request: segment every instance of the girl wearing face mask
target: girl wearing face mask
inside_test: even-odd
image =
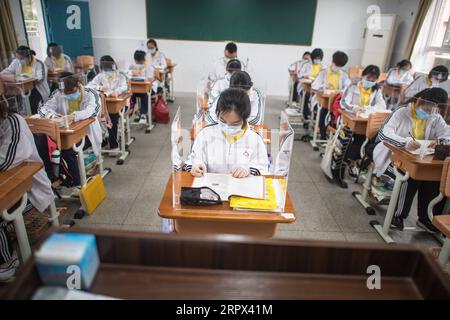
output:
[[[405,98],[410,99],[415,96],[419,92],[425,89],[433,87],[438,87],[444,89],[448,93],[450,89],[450,81],[448,81],[448,76],[449,72],[447,66],[439,65],[430,70],[429,74],[420,76],[415,79],[405,90]]]
[[[379,142],[375,148],[373,153],[373,157],[376,167],[375,172],[378,177],[384,173],[393,176],[393,170],[391,166],[391,151],[383,144],[386,142],[398,147],[412,151],[418,149],[422,145],[416,140],[435,140],[439,138],[450,138],[450,128],[440,114],[444,111],[448,101],[448,95],[442,88],[430,88],[422,91],[417,94],[404,105],[392,113],[380,130],[377,139]],[[439,182],[423,181],[417,181],[411,178],[401,185],[401,190],[391,227],[402,230],[404,226],[403,220],[408,217],[414,197],[418,191],[418,226],[430,232],[435,232],[436,230],[428,218],[427,209],[429,202],[439,194]],[[435,215],[443,212],[444,199],[440,204],[435,207],[436,211]],[[429,147],[435,147],[435,142],[433,141]]]
[[[29,97],[32,114],[36,114],[39,104],[48,100],[50,93],[50,89],[47,82],[47,75],[46,68],[43,62],[35,58],[35,52],[28,47],[24,46],[20,46],[16,51],[15,58],[9,66],[0,73],[3,75],[10,75],[31,77],[36,79],[34,87],[31,92]],[[22,106],[23,111],[26,108]],[[19,101],[22,97],[18,97]]]
[[[358,82],[347,87],[344,91],[341,100],[341,105],[342,109],[349,112],[356,113],[367,110],[365,108],[370,108],[371,112],[380,112],[386,110],[386,104],[381,90],[377,84],[377,81],[380,75],[380,69],[374,65],[369,65],[362,71],[362,79]],[[347,151],[345,160],[350,162],[349,170],[350,176],[355,177],[357,174],[357,163],[355,163],[361,159],[360,153],[360,149],[365,140],[365,135],[353,134]]]
[[[299,82],[297,90],[298,90],[298,95],[304,97],[303,111],[303,115],[304,119],[309,119],[310,112],[309,108],[310,98],[310,93],[304,91],[304,86],[301,82],[301,79],[315,79],[318,75],[321,70],[326,69],[326,66],[322,64],[323,56],[323,52],[320,48],[315,48],[311,53],[311,60],[303,64],[300,69],[297,75]]]
[[[153,66],[155,74],[155,78],[158,80],[153,83],[153,90],[156,94],[160,90],[162,90],[162,83],[163,79],[162,75],[167,68],[167,63],[165,55],[159,51],[157,43],[154,39],[149,39],[147,42],[148,55],[147,56],[147,62]]]
[[[103,56],[100,60],[101,73],[96,76],[86,87],[93,89],[106,95],[112,97],[116,97],[124,93],[129,91],[128,81],[125,75],[117,69],[117,66],[114,60],[111,56]],[[108,128],[109,136],[109,142],[111,151],[119,151],[119,146],[117,136],[118,129],[119,115],[118,113],[114,114],[109,114],[112,123],[112,127]],[[117,155],[113,153],[111,156]]]
[[[85,142],[85,148],[92,146],[95,155],[99,156],[101,151],[102,133],[98,117],[100,113],[101,109],[100,97],[95,90],[82,86],[80,79],[81,75],[76,75],[66,72],[61,75],[60,89],[54,92],[49,100],[39,108],[39,115],[43,118],[54,118],[60,116],[67,116],[68,122],[76,122],[91,118],[96,120],[89,126],[87,138]],[[74,171],[72,173],[75,181],[74,185],[79,185],[80,181],[76,153],[72,150],[62,150],[61,155],[66,161],[69,168]]]
[[[230,88],[222,92],[217,105],[216,114],[219,122],[208,126],[201,130],[196,138],[190,155],[184,166],[184,170],[189,171],[194,177],[202,177],[206,172],[215,173],[230,174],[236,178],[243,178],[249,175],[259,175],[267,172],[269,163],[266,148],[262,138],[255,132],[250,129],[247,120],[250,115],[250,100],[247,93],[244,90],[235,88]]]
[[[289,66],[288,71],[290,76],[289,81],[289,92],[293,91],[292,98],[292,102],[298,102],[298,93],[297,89],[298,83],[297,75],[303,64],[307,62],[311,62],[311,52],[307,51],[302,54],[302,59],[297,61],[293,63]]]
[[[338,51],[333,54],[332,58],[332,62],[331,66],[319,72],[319,73],[314,81],[311,86],[313,90],[321,91],[330,90],[337,91],[341,91],[345,89],[350,83],[348,75],[343,69],[348,61],[348,56],[344,52]],[[319,111],[320,109],[319,119],[320,139],[325,141],[326,137],[326,126],[325,122],[328,111],[328,106],[320,106]],[[318,103],[314,95],[311,99],[311,104],[314,106]]]
[[[218,80],[214,83],[210,92],[209,93],[209,99],[208,104],[210,107],[213,106],[215,111],[215,105],[216,105],[221,93],[222,92],[230,87],[230,82],[232,75],[236,72],[241,71],[242,66],[240,61],[237,59],[231,59],[227,64],[226,68],[227,72],[224,78]],[[211,113],[215,113],[214,111]]]
[[[397,106],[400,101],[400,92],[403,91],[402,88],[405,88],[411,84],[414,80],[412,72],[411,73],[412,66],[411,62],[405,59],[399,62],[398,62],[396,67],[389,70],[387,74],[385,86],[394,87],[395,90],[391,90],[391,95],[385,94],[385,99],[388,105],[392,105]]]
[[[11,112],[10,110],[15,108],[14,98],[0,100],[0,171],[6,171],[11,169],[26,161],[43,163],[37,151],[33,136],[26,121],[19,115]],[[27,192],[28,202],[22,214],[26,214],[34,208],[38,211],[43,213],[50,205],[54,200],[54,196],[51,184],[43,168],[33,176],[31,190]],[[14,278],[15,272],[19,265],[19,260],[16,252],[8,234],[7,227],[8,223],[0,217],[0,282],[8,282]]]

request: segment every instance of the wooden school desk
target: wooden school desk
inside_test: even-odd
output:
[[[377,221],[371,221],[370,223],[386,243],[394,243],[394,240],[388,235],[400,191],[400,188],[403,182],[408,180],[410,177],[419,181],[440,181],[443,167],[445,161],[433,159],[434,155],[425,156],[424,159],[420,159],[420,157],[412,154],[402,148],[399,148],[388,143],[384,143],[392,152],[391,158],[394,166],[394,170],[396,177],[391,197],[383,225],[382,225]],[[399,170],[406,172],[403,175]]]
[[[119,150],[120,157],[117,161],[117,165],[122,165],[129,154],[129,151],[127,151],[127,145],[131,145],[133,138],[131,138],[131,131],[129,127],[129,117],[127,112],[125,112],[125,108],[131,96],[131,93],[125,93],[115,97],[105,97],[105,101],[107,109],[109,114],[119,114],[119,125],[118,123],[120,134],[120,152]],[[103,151],[107,153],[111,153],[111,151]]]
[[[265,305],[270,305],[270,300],[287,299],[385,300],[404,299],[450,299],[450,281],[432,256],[423,249],[409,245],[364,244],[343,242],[268,239],[214,235],[182,236],[143,232],[131,232],[115,230],[72,229],[60,231],[66,233],[77,233],[95,234],[100,261],[100,266],[92,285],[88,292],[121,299],[216,300],[234,299],[269,300]],[[33,257],[19,271],[14,282],[5,293],[4,299],[30,300],[38,288],[43,286]],[[369,266],[378,266],[381,270],[381,289],[368,289]]]
[[[32,189],[32,177],[43,167],[43,163],[33,162],[23,162],[23,163],[13,168],[6,171],[0,172],[0,211],[2,214],[2,218],[6,221],[13,221],[16,234],[22,259],[25,261],[31,256],[31,250],[23,218],[23,211],[27,203],[27,193]],[[12,213],[8,213],[7,210],[19,202],[21,201],[20,205]]]
[[[48,71],[47,76],[48,81],[54,83],[58,83],[60,79],[60,77],[63,72],[63,70],[59,69],[60,70]]]
[[[265,237],[271,237],[275,234],[278,223],[291,223],[296,221],[296,213],[288,192],[286,196],[285,210],[283,214],[275,213],[266,213],[245,211],[236,211],[229,207],[229,202],[225,202],[221,205],[217,205],[205,207],[177,205],[174,208],[173,201],[173,190],[181,190],[181,187],[191,187],[193,182],[194,178],[189,172],[178,172],[171,175],[167,184],[157,212],[162,218],[173,219],[176,232],[182,234],[186,233],[203,234],[207,233],[220,234],[220,233],[246,235]],[[172,183],[175,178],[175,184]]]
[[[135,93],[142,94],[146,93],[149,95],[148,98],[148,115],[145,133],[150,133],[151,131],[154,127],[152,117],[151,91],[152,89],[152,82],[146,81],[131,81],[130,79],[129,83],[131,88],[131,91],[134,95]],[[136,104],[138,104],[138,100],[140,103],[140,99],[136,99]],[[136,106],[135,104],[133,113],[134,112],[136,111]]]
[[[358,116],[354,113],[349,112],[341,109],[340,112],[344,125],[346,125],[352,130],[354,134],[358,134],[363,135],[365,134],[368,120],[368,118],[366,118]]]
[[[31,91],[34,89],[36,78],[25,78],[19,77],[19,79],[15,76],[5,75],[1,75],[4,83],[5,89],[7,95],[18,95],[14,93],[18,89],[25,105],[27,115],[32,115],[30,99]]]

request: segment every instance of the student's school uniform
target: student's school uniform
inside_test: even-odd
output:
[[[299,95],[304,95],[303,115],[305,119],[309,118],[310,111],[308,107],[310,100],[310,93],[303,92],[304,84],[301,83],[301,79],[306,78],[316,78],[321,70],[328,68],[322,64],[314,64],[308,61],[302,65],[297,75],[299,81],[297,89]]]
[[[356,107],[365,106],[370,106],[374,112],[381,112],[386,110],[386,104],[381,89],[377,88],[376,90],[370,89],[364,89],[362,86],[362,80],[356,84],[353,84],[347,87],[344,91],[340,102],[343,110],[353,112]],[[353,142],[349,145],[346,158],[353,160],[357,160],[360,159],[360,149],[365,139],[365,135],[353,134]]]
[[[257,88],[252,87],[250,90],[249,96],[251,107],[251,112],[247,122],[251,125],[261,125],[263,121],[264,117],[264,105],[265,103],[263,95]],[[205,117],[207,122],[211,124],[217,123],[218,121],[216,113],[216,109],[217,105],[220,95],[211,103],[209,108]]]
[[[418,93],[426,89],[433,87],[438,87],[444,89],[448,94],[450,91],[450,80],[447,80],[443,82],[441,82],[437,85],[433,85],[431,81],[428,77],[428,75],[422,75],[415,79],[405,90],[405,98],[407,99],[411,98]]]
[[[88,139],[85,143],[85,148],[91,145],[95,155],[98,157],[101,151],[102,135],[102,131],[100,126],[99,117],[101,109],[101,104],[99,95],[92,89],[83,87],[81,91],[80,100],[73,103],[68,101],[62,91],[58,90],[54,92],[49,100],[39,108],[39,115],[44,118],[50,118],[56,115],[64,115],[62,116],[73,114],[75,117],[75,122],[91,118],[96,120],[89,126],[87,135]],[[79,185],[80,183],[79,171],[77,159],[77,154],[72,150],[63,150],[61,153],[62,158],[66,161],[69,168],[72,172],[74,176],[74,185]]]
[[[146,61],[156,70],[163,72],[167,69],[167,63],[165,55],[161,52],[159,51],[158,50],[154,56],[152,54],[148,53]],[[155,93],[157,92],[158,88],[163,86],[163,83],[157,79],[154,80],[152,88]]]
[[[30,100],[31,110],[32,114],[36,114],[39,104],[48,100],[50,93],[50,89],[47,82],[47,71],[44,63],[38,59],[34,58],[31,66],[21,66],[19,59],[14,59],[10,65],[0,73],[3,74],[10,74],[18,76],[22,74],[26,74],[36,79],[35,85],[30,95]]]
[[[105,87],[108,89],[103,93],[107,96],[111,95],[114,92],[119,95],[129,91],[129,87],[127,77],[121,72],[117,73],[111,78],[107,77],[105,73],[102,72],[93,79],[86,87],[94,90],[99,91],[101,87]],[[119,147],[117,136],[118,129],[119,113],[115,114],[109,114],[112,125],[112,129],[108,128],[110,148],[115,149]]]
[[[330,67],[326,69],[321,71],[320,71],[316,78],[313,82],[311,86],[313,90],[324,91],[328,89],[327,87],[330,83],[332,86],[331,90],[342,91],[351,84],[348,74],[342,70],[338,70],[337,72],[333,72]],[[320,106],[323,108],[319,108],[319,126],[321,139],[324,140],[326,137],[326,126],[325,121],[328,113],[327,106]],[[313,105],[318,104],[315,96],[312,97],[311,102]]]
[[[399,68],[393,68],[388,71],[386,78],[386,83],[390,85],[397,86],[407,86],[411,84],[414,80],[413,73],[409,70],[406,72],[402,74],[399,72]]]
[[[292,89],[293,91],[292,102],[298,102],[298,89],[297,91],[298,84],[298,80],[297,78],[294,82],[291,76],[291,73],[295,73],[296,77],[303,64],[309,61],[310,60],[304,59],[303,60],[299,60],[291,64],[288,69],[290,76],[289,78],[288,89],[290,93]]]
[[[65,54],[61,54],[61,57],[58,59],[54,57],[49,57],[47,56],[44,62],[46,66],[49,71],[53,71],[58,69],[67,72],[74,72],[72,60],[71,61],[70,57]]]
[[[145,81],[149,79],[153,82],[154,76],[154,69],[151,63],[147,63],[141,67],[139,67],[135,64],[130,65],[128,69],[127,74],[128,78],[134,79],[133,78]],[[140,112],[142,116],[148,114],[148,93],[134,93],[131,98],[134,105],[136,105],[137,98],[140,98],[141,102],[141,108]],[[133,76],[133,71],[139,71],[139,76]]]
[[[411,140],[410,133],[415,132],[414,128],[418,128],[412,124],[417,123],[422,125],[422,137],[417,137],[417,139],[432,140],[439,138],[450,138],[450,128],[440,114],[431,115],[429,120],[425,123],[422,121],[417,122],[418,119],[413,110],[414,103],[411,103],[407,105],[399,108],[391,114],[379,131],[377,138],[379,142],[376,146],[373,152],[373,158],[375,165],[375,173],[378,177],[385,173],[392,176],[391,159],[391,151],[383,144],[386,142],[400,148],[404,148],[407,142]],[[427,207],[430,200],[437,196],[439,192],[439,182],[420,182],[411,178],[402,184],[396,209],[395,216],[406,218],[410,210],[412,202],[417,190],[419,190],[418,213],[420,219],[427,219]]]
[[[224,57],[222,57],[215,61],[209,72],[208,76],[208,80],[214,83],[215,82],[220,79],[224,78],[227,73],[227,72],[226,68],[227,64],[230,60]],[[246,71],[246,66],[241,60],[242,71]]]
[[[13,168],[25,161],[29,161],[42,163],[34,142],[33,136],[25,120],[19,114],[9,114],[0,127],[0,171],[5,171]],[[44,169],[40,169],[33,177],[31,190],[27,193],[29,204],[25,209],[25,213],[30,210],[31,206],[35,208],[40,212],[44,212],[54,200],[54,196],[49,179],[46,174]],[[6,233],[6,228],[7,223],[0,218],[0,265],[9,261],[12,257],[12,246]]]
[[[221,93],[230,87],[230,83],[231,75],[227,74],[226,74],[224,78],[219,79],[215,82],[214,83],[209,94],[208,104],[211,105],[215,102],[217,101],[220,96]]]
[[[250,175],[259,175],[267,173],[269,164],[266,147],[260,135],[253,131],[247,126],[244,133],[233,136],[226,137],[218,124],[212,124],[200,131],[194,142],[191,153],[185,163],[184,170],[191,171],[193,165],[206,164],[207,172],[212,173],[217,173],[228,174],[235,166],[239,166],[247,170]]]

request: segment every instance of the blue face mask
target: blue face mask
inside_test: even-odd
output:
[[[27,61],[22,59],[19,60],[20,65],[22,65],[22,66],[27,64]]]
[[[430,116],[429,114],[425,112],[421,109],[416,109],[415,112],[418,117],[422,120],[429,120]]]
[[[149,48],[148,51],[150,54],[154,54],[156,51],[156,49],[154,48]]]
[[[334,72],[335,73],[340,71],[341,69],[341,67],[333,66],[331,68],[332,72]]]
[[[408,71],[409,70],[400,69],[399,72],[400,75],[405,75]]]
[[[224,134],[227,135],[235,135],[239,133],[242,129],[242,125],[232,126],[229,125],[219,120],[219,127]]]
[[[320,64],[323,62],[319,59],[314,59],[313,63],[316,64]]]
[[[376,83],[371,81],[365,80],[363,80],[363,87],[366,89],[372,88]]]
[[[80,92],[78,91],[76,92],[75,92],[71,94],[66,94],[65,97],[67,100],[72,101],[79,99],[80,95]]]
[[[106,71],[104,72],[107,77],[110,78],[114,76],[114,71]]]

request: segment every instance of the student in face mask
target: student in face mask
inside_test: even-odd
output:
[[[350,85],[344,90],[341,102],[341,106],[343,110],[355,113],[367,111],[369,107],[371,112],[378,112],[386,110],[386,104],[381,90],[377,84],[377,81],[380,75],[380,69],[374,65],[368,65],[363,71],[361,80],[355,84]],[[348,147],[345,160],[349,161],[351,164],[349,167],[351,176],[353,177],[357,176],[356,161],[360,160],[360,149],[365,140],[365,135],[353,134],[351,142]]]
[[[307,51],[302,54],[302,59],[297,61],[293,63],[289,66],[288,70],[290,77],[289,85],[289,89],[290,91],[293,87],[294,89],[292,98],[293,102],[298,102],[298,92],[296,89],[298,85],[298,82],[297,75],[303,64],[307,62],[311,62],[311,52]]]
[[[63,53],[62,47],[55,43],[49,43],[47,49],[47,56],[44,62],[48,70],[54,72],[55,70],[59,70],[69,72],[73,72],[73,64],[71,60],[67,55]]]
[[[395,86],[403,86],[401,85],[407,86],[411,84],[414,80],[412,70],[412,64],[409,60],[405,59],[397,63],[396,67],[391,69],[388,71],[386,80],[387,84]]]
[[[258,175],[267,173],[269,164],[266,147],[262,138],[255,132],[250,129],[247,121],[250,114],[250,100],[247,93],[244,90],[235,88],[230,88],[222,92],[217,105],[216,114],[219,122],[208,126],[201,130],[196,138],[190,155],[184,166],[184,170],[191,172],[193,176],[198,177],[203,176],[206,172],[215,173],[230,174],[234,177],[239,178],[243,178],[249,175]]]
[[[324,55],[322,49],[316,48],[311,53],[311,62],[307,62],[303,64],[298,73],[297,77],[299,81],[302,79],[310,79],[314,80],[317,76],[321,70],[326,69],[326,67],[322,63]],[[310,112],[309,107],[310,97],[310,93],[304,92],[304,86],[300,81],[297,89],[299,96],[304,95],[303,115],[304,119],[309,119]]]
[[[415,140],[435,140],[439,138],[450,138],[450,127],[441,116],[445,109],[448,99],[448,95],[442,88],[429,88],[420,92],[407,102],[405,106],[399,108],[394,112],[390,116],[380,130],[377,139],[379,142],[373,151],[373,156],[376,167],[375,174],[379,176],[385,173],[393,177],[393,170],[391,166],[391,151],[383,144],[386,142],[398,147],[413,151],[421,147],[421,144]],[[417,181],[411,178],[402,184],[400,193],[391,227],[402,230],[404,226],[403,220],[408,217],[414,197],[418,191],[418,218],[417,225],[429,232],[435,232],[437,231],[428,219],[427,208],[430,201],[438,195],[439,191],[439,182],[423,181]],[[443,212],[443,207],[445,203],[445,198],[439,205],[435,206],[436,211],[435,214],[439,214]],[[428,146],[434,148],[436,143],[434,141]]]
[[[153,91],[156,93],[162,90],[162,77],[161,73],[167,69],[167,61],[165,55],[159,51],[157,43],[155,39],[149,39],[147,42],[147,61],[153,68],[155,73],[155,77],[156,81],[153,82]]]
[[[98,117],[101,110],[100,100],[99,96],[95,90],[82,86],[80,79],[80,75],[76,75],[66,72],[61,75],[62,82],[61,89],[55,91],[50,98],[39,110],[39,115],[44,118],[54,118],[60,116],[67,116],[68,122],[76,122],[91,118],[96,120],[89,126],[87,138],[85,142],[85,148],[92,146],[95,155],[99,156],[101,151],[102,133]],[[61,153],[62,158],[67,162],[69,169],[73,170],[75,185],[80,185],[80,180],[76,153],[72,150],[63,150]]]
[[[208,102],[209,106],[215,105],[217,102],[220,96],[221,92],[222,92],[230,87],[230,80],[232,76],[235,72],[241,71],[242,66],[240,61],[236,59],[231,59],[227,64],[226,68],[227,72],[224,78],[218,80],[214,83],[210,92],[209,93],[209,100]]]
[[[237,46],[234,42],[229,42],[226,46],[224,52],[224,57],[217,59],[209,72],[208,76],[208,80],[209,80],[211,84],[222,78],[224,78],[226,74],[226,67],[228,62],[233,59],[237,59]],[[241,61],[242,69],[244,65]]]
[[[50,89],[47,82],[47,74],[45,66],[43,62],[35,58],[36,53],[28,47],[24,46],[20,46],[16,51],[15,58],[9,66],[0,73],[2,75],[12,75],[19,76],[21,75],[37,79],[34,87],[29,97],[30,101],[31,109],[32,114],[36,114],[39,104],[48,100],[50,93]],[[17,98],[21,101],[21,96]],[[24,110],[23,105],[22,108]]]
[[[106,56],[101,57],[100,62],[101,73],[96,76],[86,87],[97,91],[111,97],[116,97],[124,93],[129,91],[128,81],[125,75],[117,69],[117,66],[114,60],[111,56],[106,55]],[[109,114],[112,123],[112,127],[108,128],[110,149],[117,152],[119,148],[117,136],[118,129],[119,113],[115,114]]]
[[[450,81],[448,81],[448,76],[449,72],[447,66],[439,65],[430,70],[429,74],[427,75],[420,76],[411,83],[405,90],[405,98],[410,99],[419,92],[432,87],[436,87],[444,89],[449,94],[450,86]]]
[[[343,91],[350,83],[348,75],[343,69],[348,61],[348,56],[344,52],[338,51],[333,54],[332,58],[332,62],[331,66],[319,72],[316,78],[312,84],[312,89],[320,91],[330,90],[337,91]],[[321,106],[320,110],[319,119],[319,125],[321,140],[326,140],[326,126],[325,122],[328,111],[327,106]],[[313,97],[311,102],[313,105],[317,104],[317,100]]]
[[[142,81],[146,81],[153,82],[154,78],[154,69],[152,65],[146,61],[146,55],[144,51],[137,50],[134,54],[135,63],[130,66],[127,73],[127,76],[132,79],[134,78]],[[136,107],[137,98],[140,98],[141,104],[139,112],[134,120],[135,122],[139,122],[141,124],[147,124],[148,108],[148,93],[133,93],[131,100]]]

